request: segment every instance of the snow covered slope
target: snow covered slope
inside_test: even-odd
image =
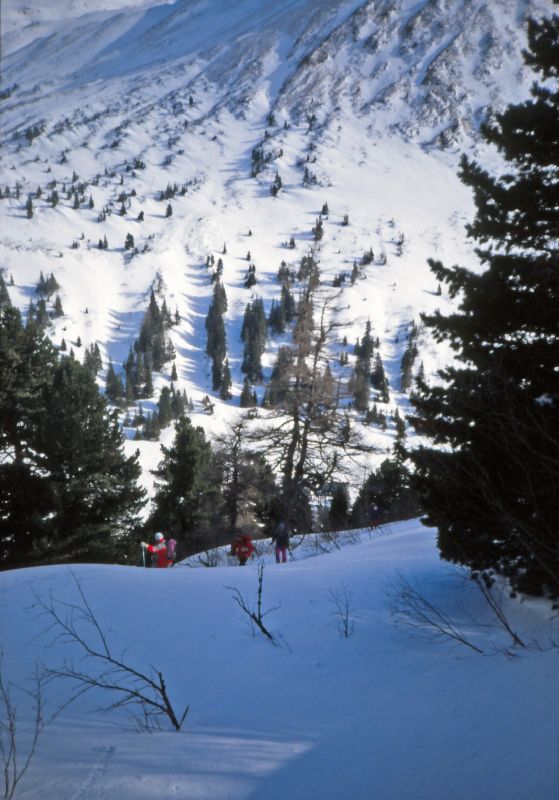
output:
[[[258,543],[260,558],[246,568],[191,569],[178,566],[169,571],[90,565],[28,569],[0,573],[4,675],[22,686],[37,660],[56,667],[77,654],[46,629],[49,621],[38,613],[37,599],[82,605],[73,577],[77,579],[114,652],[142,670],[151,665],[162,671],[172,700],[180,710],[188,703],[191,709],[181,732],[139,733],[124,710],[107,715],[91,713],[111,700],[97,691],[80,697],[46,729],[17,797],[50,800],[230,799],[357,800],[430,800],[555,799],[559,790],[556,649],[547,649],[556,627],[543,604],[504,600],[504,609],[515,631],[527,642],[542,649],[514,650],[516,657],[508,657],[498,650],[511,647],[475,585],[439,562],[434,543],[434,532],[408,521],[319,557],[304,557],[302,548],[294,549],[295,560],[283,565],[272,564],[264,542]],[[393,626],[387,606],[401,574],[418,586],[428,600],[449,614],[460,629],[485,656],[443,638],[438,644]],[[279,642],[276,647],[259,634],[253,636],[228,587],[237,588],[251,606],[256,600],[258,561],[264,561],[263,610],[275,608],[264,620]],[[338,630],[334,598],[346,589],[353,632],[347,639]],[[50,713],[67,699],[70,685],[57,680],[46,688]],[[31,717],[29,699],[16,692],[22,728],[20,743],[23,755]]]
[[[345,335],[350,350],[370,319],[390,379],[391,395],[386,411],[407,407],[407,396],[399,391],[399,370],[409,328],[421,311],[449,308],[449,299],[440,295],[425,261],[429,257],[476,266],[463,227],[472,214],[472,200],[455,176],[460,150],[487,157],[476,138],[477,125],[488,109],[519,98],[533,79],[520,65],[525,15],[550,11],[547,0],[381,0],[283,0],[132,2],[113,0],[56,0],[33,7],[21,0],[6,0],[2,6],[2,153],[0,157],[1,221],[0,263],[13,301],[24,310],[33,298],[40,273],[53,274],[60,285],[64,314],[49,331],[54,341],[87,346],[98,342],[106,366],[122,364],[137,334],[152,286],[182,318],[171,334],[177,354],[178,385],[194,400],[196,421],[216,430],[235,413],[242,384],[240,326],[246,304],[259,295],[268,310],[280,291],[276,276],[282,260],[295,269],[312,247],[320,263],[325,292],[372,248],[376,258],[354,285],[344,284],[332,312],[341,328],[332,355],[339,355]],[[200,401],[211,389],[203,323],[213,291],[205,263],[207,256],[224,257],[223,279],[229,303],[226,322],[234,398],[227,405],[216,399],[216,415],[208,421]],[[431,375],[449,355],[422,337],[419,361]],[[329,209],[321,242],[314,243],[311,230],[325,202]],[[244,289],[247,250],[256,268],[257,286]],[[280,339],[270,339],[264,361],[268,376]],[[390,444],[390,428],[368,434],[383,448]],[[170,218],[160,194],[176,184]],[[151,443],[140,443],[146,466],[157,456]],[[157,377],[155,398],[143,404],[149,411],[169,373]],[[255,149],[263,153],[263,166],[253,178]],[[276,198],[269,191],[278,172],[283,186]],[[123,247],[128,233],[134,237],[137,255]],[[48,199],[55,185],[61,198],[55,208]],[[32,195],[33,219],[27,219],[25,204]],[[347,378],[351,363],[338,376]],[[108,249],[97,248],[106,236]]]

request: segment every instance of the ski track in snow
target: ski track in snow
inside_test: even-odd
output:
[[[87,778],[70,800],[102,800],[107,796],[104,791],[103,784],[110,763],[118,749],[111,745],[93,749],[98,758],[98,762],[89,772]]]

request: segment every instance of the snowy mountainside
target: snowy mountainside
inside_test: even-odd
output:
[[[400,0],[379,2],[302,0],[133,2],[113,0],[56,0],[35,9],[20,0],[3,3],[0,187],[0,264],[13,303],[26,310],[40,275],[55,275],[65,315],[53,320],[48,332],[58,346],[64,339],[78,355],[97,342],[103,358],[102,383],[109,361],[121,366],[137,336],[152,287],[181,318],[169,333],[176,352],[177,384],[194,402],[196,422],[215,432],[236,414],[243,380],[240,332],[244,309],[255,297],[262,297],[267,313],[280,292],[276,274],[282,261],[295,271],[303,256],[313,251],[321,267],[322,297],[335,297],[329,307],[341,334],[332,344],[332,358],[347,350],[350,363],[337,369],[345,381],[351,368],[352,347],[370,319],[392,388],[386,411],[407,408],[407,395],[400,391],[400,364],[411,325],[421,312],[450,308],[449,298],[440,295],[425,260],[433,256],[449,263],[477,264],[463,230],[473,211],[471,198],[455,175],[460,150],[486,156],[476,137],[476,127],[488,108],[517,99],[533,78],[522,68],[523,22],[528,14],[550,11],[546,0]],[[212,392],[204,323],[213,290],[206,262],[209,255],[223,260],[223,283],[227,293],[226,333],[234,396],[228,403],[214,396],[216,413],[208,419],[200,401]],[[449,355],[420,334],[418,362],[432,375]],[[331,285],[372,249],[375,257],[353,284]],[[269,336],[263,364],[268,378],[278,347],[288,339]],[[393,428],[369,429],[366,435],[383,449],[389,446]],[[170,378],[171,364],[155,378],[155,396],[142,403],[149,410]],[[156,444],[136,441],[148,466],[158,457]],[[244,288],[248,252],[256,270],[257,285]],[[316,242],[311,231],[326,203],[322,239]],[[276,174],[281,177],[281,190],[274,197],[271,191]],[[56,205],[49,200],[55,186],[60,198]],[[130,234],[136,246],[124,248]],[[25,211],[31,197],[32,219]]]

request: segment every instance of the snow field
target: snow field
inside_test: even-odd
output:
[[[161,669],[176,709],[191,705],[182,732],[139,733],[121,711],[106,716],[92,713],[108,699],[92,692],[69,707],[44,733],[30,771],[21,785],[21,798],[33,798],[39,789],[44,800],[162,798],[267,798],[381,800],[459,798],[555,798],[559,784],[556,744],[559,726],[552,699],[557,696],[556,649],[546,649],[557,622],[550,626],[545,604],[506,601],[507,615],[522,638],[540,643],[542,650],[516,651],[512,659],[496,651],[507,644],[505,634],[487,625],[492,619],[475,585],[462,587],[463,580],[437,559],[433,532],[412,521],[395,525],[383,536],[362,533],[360,542],[314,558],[298,547],[294,561],[278,566],[265,554],[263,610],[275,608],[264,621],[277,638],[277,648],[259,634],[253,635],[228,586],[237,588],[251,607],[256,602],[257,562],[243,568],[192,569],[179,565],[169,571],[86,565],[72,569],[114,648],[135,664]],[[36,614],[31,593],[70,603],[78,601],[70,570],[61,566],[7,572],[0,576],[3,605],[9,611],[2,624],[6,673],[20,683],[36,659],[58,665],[71,651],[42,633],[46,620]],[[489,654],[482,657],[447,640],[437,644],[411,636],[392,622],[386,605],[400,573],[416,582],[431,601],[448,611],[474,643]],[[346,640],[337,629],[332,593],[342,586],[350,592],[354,633]],[[51,707],[62,703],[68,688],[56,681],[47,688]],[[24,701],[20,713],[29,715]]]

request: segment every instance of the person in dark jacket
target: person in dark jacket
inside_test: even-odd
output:
[[[286,563],[287,557],[287,550],[289,546],[289,530],[287,526],[284,522],[280,522],[277,527],[273,537],[272,538],[275,543],[275,551],[276,563]]]

